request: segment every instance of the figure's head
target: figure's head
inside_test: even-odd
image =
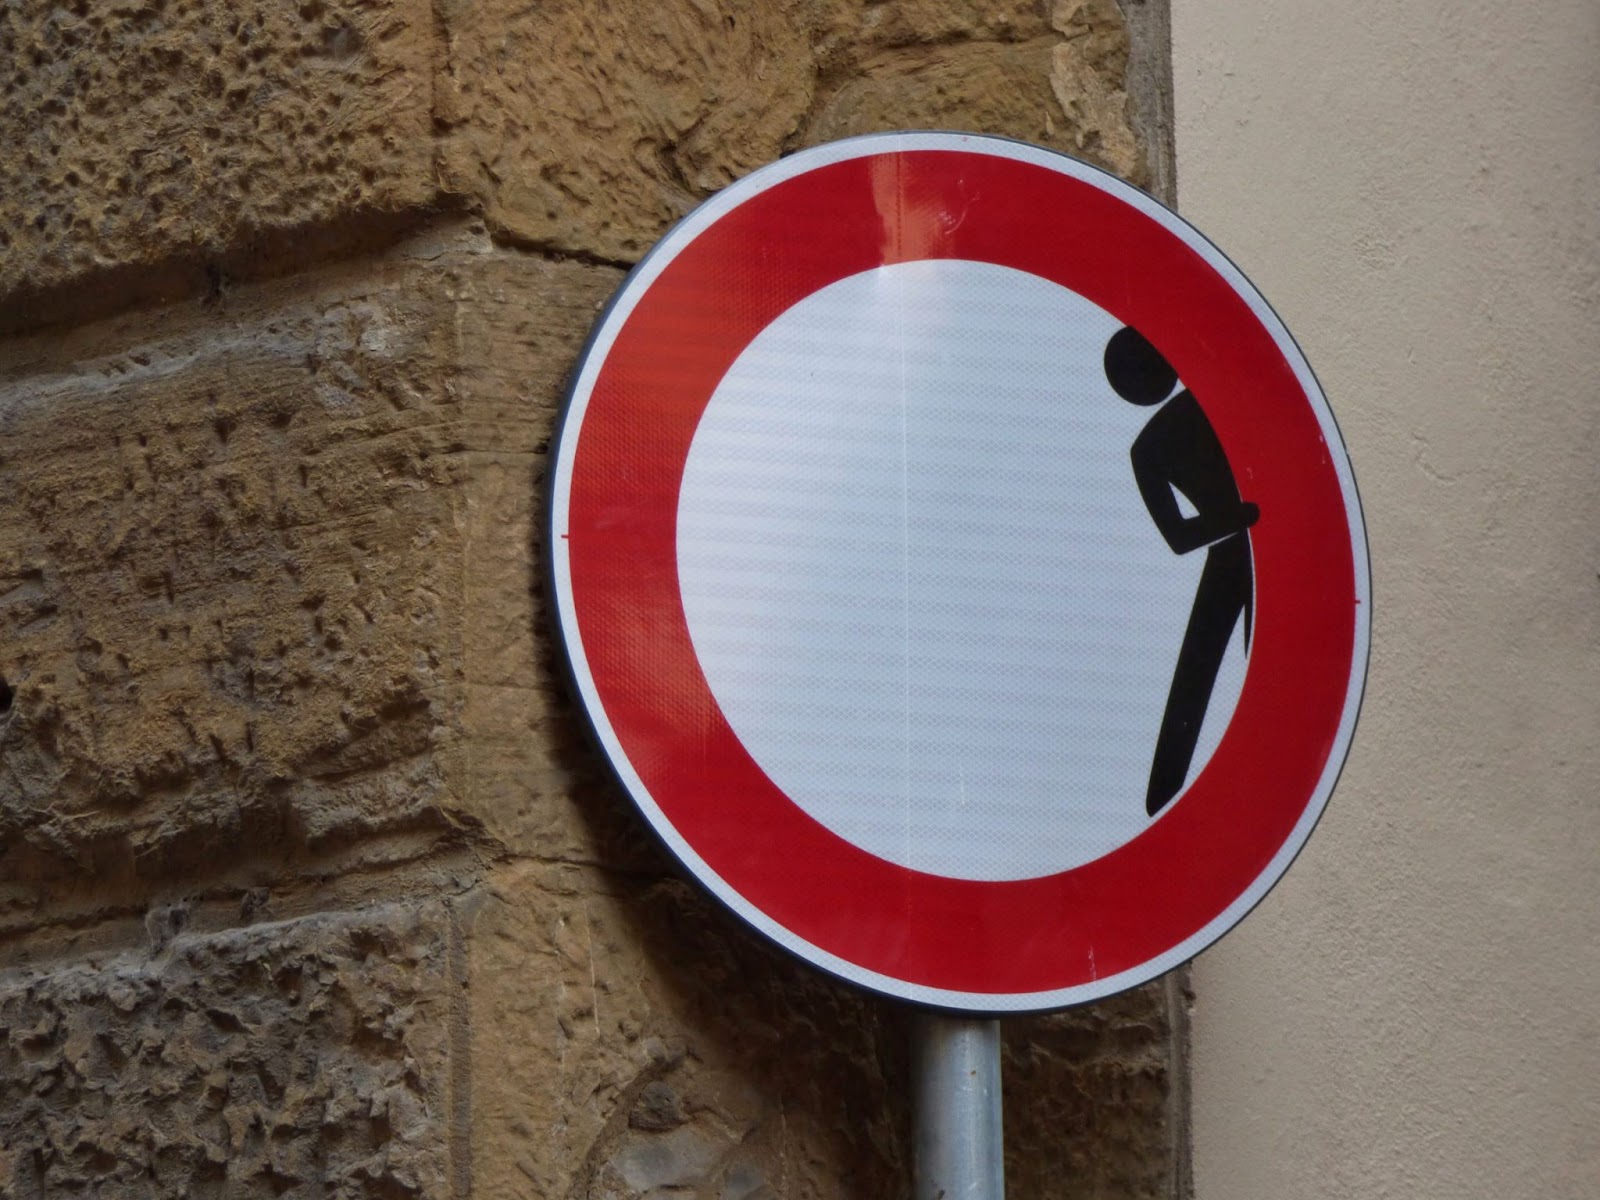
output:
[[[1133,404],[1147,406],[1158,404],[1167,399],[1177,381],[1177,373],[1159,352],[1133,326],[1126,326],[1112,336],[1107,345],[1104,356],[1104,368],[1108,381],[1120,397]]]

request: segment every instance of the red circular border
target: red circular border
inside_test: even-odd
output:
[[[1354,668],[1357,592],[1350,517],[1320,422],[1282,351],[1241,294],[1175,232],[1097,185],[1035,164],[977,151],[903,150],[852,158],[795,175],[740,203],[680,249],[625,317],[594,379],[574,450],[565,539],[580,648],[614,734],[663,816],[729,887],[792,934],[869,972],[934,989],[993,995],[1062,991],[1137,968],[1193,937],[1254,884],[1293,832],[1322,779],[1343,715]],[[835,280],[882,265],[927,258],[967,259],[1025,270],[1073,290],[1151,338],[1205,406],[1243,490],[1264,514],[1252,534],[1258,593],[1248,674],[1232,721],[1206,768],[1162,818],[1136,839],[1090,864],[1042,878],[992,883],[943,877],[894,865],[838,837],[785,796],[747,753],[714,699],[694,654],[679,592],[675,536],[680,482],[694,431],[719,381],[752,339],[789,307]]]

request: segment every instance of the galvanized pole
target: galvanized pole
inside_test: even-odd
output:
[[[914,1200],[1004,1200],[999,1022],[994,1020],[950,1016],[923,1012],[913,1019],[914,1139]]]

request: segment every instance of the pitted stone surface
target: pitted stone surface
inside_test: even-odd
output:
[[[232,308],[139,316],[68,342],[16,341],[0,349],[17,369],[0,392],[0,486],[10,502],[0,532],[0,670],[16,693],[0,742],[0,858],[9,884],[34,877],[197,876],[228,862],[392,830],[440,828],[459,707],[460,569],[448,557],[457,537],[456,407],[439,365],[449,358],[447,304],[417,273],[398,263],[360,278],[251,296]]]
[[[449,963],[447,922],[439,904],[323,916],[202,936],[184,935],[149,950],[32,973],[0,973],[0,1196],[167,1198],[180,1196],[397,1198],[449,1196]]]
[[[915,126],[959,128],[1025,138],[1073,152],[1142,183],[1149,178],[1149,156],[1133,134],[1126,86],[1127,30],[1114,0],[889,1],[789,0],[753,5],[727,0],[558,0],[532,5],[483,0],[324,0],[250,7],[209,0],[136,0],[108,6],[20,0],[0,8],[0,60],[16,65],[0,93],[0,265],[0,331],[218,285],[231,276],[270,273],[319,253],[362,247],[445,206],[481,211],[499,238],[609,261],[635,260],[678,216],[729,181],[797,146],[850,133]]]
[[[1042,1200],[1074,1200],[1086,1196],[1139,1200],[1165,1200],[1178,1194],[1176,1153],[1185,1117],[1174,1100],[1173,1018],[1163,981],[1159,981],[1086,1007],[1041,1017],[1008,1020],[1002,1024],[1007,1195]]]
[[[599,835],[576,819],[574,804],[608,792],[560,681],[537,593],[536,494],[562,379],[618,272],[493,252],[481,233],[457,225],[378,260],[235,292],[221,305],[128,316],[63,341],[45,334],[0,345],[13,382],[0,388],[0,490],[11,501],[0,529],[0,667],[10,697],[0,730],[0,921],[89,886],[141,889],[161,880],[203,881],[236,864],[277,862],[281,871],[306,854],[403,838],[406,854],[440,839],[483,836],[518,851],[637,862],[642,838],[613,801],[598,802],[613,817]]]
[[[473,1184],[484,1196],[600,1200],[658,1196],[776,1196],[791,1200],[843,1200],[897,1195],[906,1179],[903,1032],[898,1010],[844,989],[759,943],[682,881],[612,874],[586,867],[525,864],[497,872],[467,934],[474,1027],[520,1030],[519,1038],[475,1040]]]
[[[419,205],[434,196],[430,77],[434,34],[427,0],[307,0],[301,3],[234,3],[229,0],[128,0],[118,3],[17,1],[0,6],[0,159],[0,295],[49,287],[111,269],[155,265],[174,256],[217,255],[252,236]]]
[[[729,181],[797,146],[851,134],[909,127],[951,128],[1012,135],[1069,150],[1142,183],[1150,172],[1131,129],[1126,86],[1126,30],[1114,0],[1066,0],[993,4],[819,0],[753,5],[697,0],[560,0],[495,21],[496,0],[457,0],[448,71],[440,84],[441,112],[452,129],[441,158],[450,191],[476,191],[494,228],[513,240],[610,259],[637,259],[676,218]],[[504,120],[522,95],[539,95],[541,103]]]

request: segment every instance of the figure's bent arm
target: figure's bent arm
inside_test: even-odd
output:
[[[1163,469],[1160,451],[1142,436],[1131,448],[1131,458],[1136,482],[1148,511],[1162,536],[1174,553],[1185,554],[1248,530],[1259,519],[1259,510],[1255,504],[1244,501],[1224,512],[1203,510],[1193,517],[1184,517],[1177,504],[1170,473]]]
[[[1130,452],[1135,480],[1147,509],[1157,529],[1174,553],[1185,554],[1206,544],[1215,538],[1204,534],[1205,520],[1199,516],[1186,518],[1182,515],[1173,492],[1168,472],[1162,469],[1159,453],[1147,438],[1143,436],[1135,440]]]

